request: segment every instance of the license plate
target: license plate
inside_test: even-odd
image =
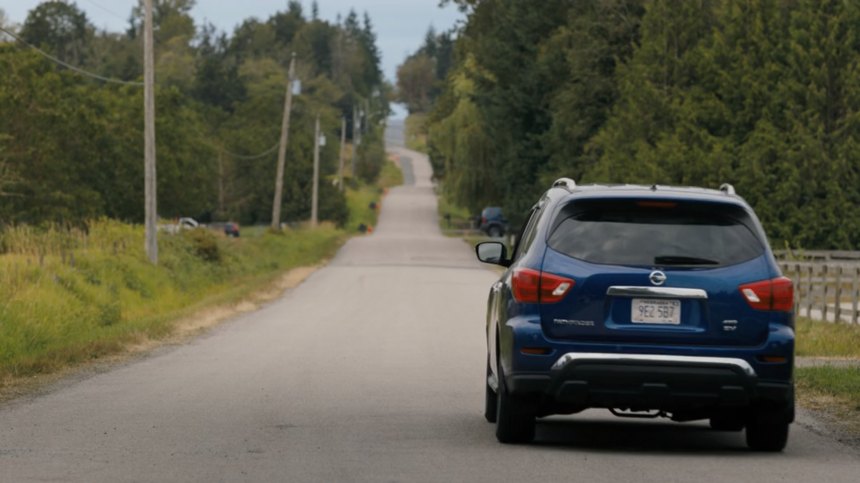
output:
[[[679,325],[681,313],[681,304],[680,300],[666,299],[639,299],[632,299],[631,319],[632,323]]]

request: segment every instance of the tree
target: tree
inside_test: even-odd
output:
[[[0,7],[0,28],[8,30],[15,30],[14,26],[9,20],[4,10]],[[0,32],[0,42],[6,42],[14,40],[12,37],[3,32]]]
[[[205,104],[216,107],[226,112],[233,112],[235,106],[246,97],[246,88],[239,76],[239,67],[228,55],[228,39],[223,35],[217,38],[214,27],[210,24],[202,29],[198,46],[196,50],[196,64],[193,94],[196,99]]]
[[[275,162],[272,147],[278,139],[287,67],[293,51],[297,54],[303,93],[296,101],[288,153],[283,211],[290,222],[309,218],[313,143],[312,121],[318,112],[330,143],[320,152],[323,180],[336,174],[340,116],[358,102],[368,107],[365,140],[359,152],[362,175],[371,181],[384,159],[381,130],[376,120],[384,119],[387,105],[374,34],[367,19],[362,26],[356,13],[350,26],[305,19],[298,0],[265,20],[245,20],[231,34],[219,33],[211,26],[196,27],[190,16],[192,0],[157,0],[154,7],[158,50],[159,207],[161,216],[228,217],[244,223],[269,222]],[[61,68],[21,45],[2,44],[0,52],[0,96],[0,198],[0,223],[82,223],[100,215],[135,222],[142,220],[142,94],[139,87],[97,82]],[[87,54],[77,66],[110,77],[136,81],[140,75],[140,10],[133,8],[127,33],[94,32],[86,22]],[[63,2],[51,2],[30,16],[31,40],[44,47],[79,32],[73,29],[55,31],[48,21],[69,17],[63,25],[77,25],[82,17]],[[344,224],[347,211],[344,196],[324,181],[320,217]]]
[[[552,117],[551,125],[544,136],[544,145],[549,155],[549,160],[541,176],[544,187],[555,179],[566,176],[580,181],[595,160],[586,154],[588,144],[606,122],[613,107],[620,97],[617,72],[619,66],[628,61],[639,41],[641,19],[644,13],[643,0],[604,0],[598,1],[582,2],[569,11],[567,23],[547,40],[539,60],[543,68],[551,72],[560,71],[561,83],[551,95],[549,106]]]
[[[89,23],[85,13],[74,4],[55,0],[43,2],[29,12],[20,33],[22,38],[30,44],[41,47],[63,61],[68,62],[74,65],[79,65],[87,60],[89,47],[93,32],[93,28]]]
[[[707,143],[707,139],[694,132],[683,133],[684,139],[679,139],[680,131],[701,128],[694,123],[682,123],[681,118],[689,98],[695,94],[698,79],[696,67],[700,53],[699,46],[704,36],[714,25],[713,1],[699,0],[679,4],[665,0],[654,0],[642,20],[641,44],[627,64],[620,68],[618,73],[621,98],[605,127],[592,140],[591,155],[599,158],[598,162],[588,175],[589,179],[602,182],[633,182],[645,184],[661,183],[666,184],[689,182],[681,175],[687,159],[699,155],[698,150],[703,147],[685,143],[695,139]]]
[[[427,111],[430,107],[430,95],[435,83],[435,66],[432,58],[424,54],[418,54],[411,57],[398,67],[397,72],[398,99],[406,105],[410,113]]]

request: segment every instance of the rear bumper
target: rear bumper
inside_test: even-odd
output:
[[[641,354],[575,353],[565,353],[556,360],[549,372],[528,374],[518,373],[505,377],[508,390],[516,394],[538,396],[545,402],[580,408],[596,407],[642,409],[656,409],[668,411],[699,409],[707,410],[749,406],[781,408],[793,407],[793,384],[789,382],[773,382],[760,380],[752,366],[742,359],[729,358]]]

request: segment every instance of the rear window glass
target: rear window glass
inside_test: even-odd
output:
[[[682,203],[663,201],[582,201],[566,206],[548,241],[552,248],[569,256],[594,263],[645,266],[721,266],[737,264],[760,256],[764,251],[764,245],[756,234],[753,221],[742,208],[728,204]]]

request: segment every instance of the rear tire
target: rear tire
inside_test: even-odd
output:
[[[747,425],[746,432],[746,439],[748,447],[754,451],[771,452],[777,452],[782,451],[785,447],[787,442],[789,430],[789,423],[757,422],[751,422]]]
[[[488,228],[487,232],[488,236],[492,238],[496,238],[500,237],[504,234],[503,233],[500,227],[496,226],[492,226]]]
[[[501,364],[498,364],[498,384],[496,418],[497,419],[496,436],[499,442],[507,444],[516,444],[529,443],[534,439],[536,422],[534,412],[526,399],[509,394],[505,384],[505,380]]]
[[[485,379],[485,403],[484,416],[487,421],[491,423],[497,423],[497,412],[498,398],[497,393],[493,390],[488,381],[488,379],[491,374],[491,368],[488,360]]]

